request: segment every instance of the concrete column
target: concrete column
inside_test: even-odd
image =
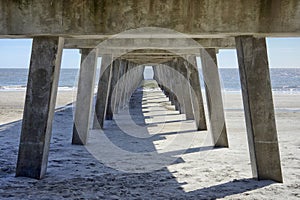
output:
[[[184,107],[184,111],[187,120],[193,120],[194,118],[193,109],[192,104],[190,91],[190,87],[188,79],[188,72],[186,67],[184,63],[182,58],[179,58],[178,61],[178,66],[179,64],[178,70],[181,75],[182,75],[181,80],[181,86],[183,98]]]
[[[143,77],[143,67],[138,67],[138,65],[134,63],[131,62],[129,66],[130,71],[129,72],[129,77],[128,82],[132,84],[130,84],[129,92],[127,98],[127,103],[129,103],[131,96],[136,89],[144,78]],[[133,82],[130,80],[134,80]]]
[[[124,77],[125,83],[123,85],[124,89],[123,87],[124,94],[123,92],[123,98],[122,107],[123,109],[126,108],[128,100],[127,99],[130,93],[130,90],[132,86],[136,80],[137,77],[131,77],[132,69],[131,71],[132,65],[131,61],[130,63],[129,61],[127,68],[127,69],[124,76],[126,77]]]
[[[62,51],[64,44],[63,38],[42,36],[33,38],[32,50],[27,87],[21,134],[16,171],[16,176],[22,176],[39,179],[43,177],[47,168],[49,150],[52,127],[52,123],[54,115],[58,84],[60,70]]]
[[[169,82],[167,72],[166,66],[162,65],[160,65],[160,69],[161,79],[162,84],[164,93],[169,99],[174,106],[173,98],[173,95],[172,94],[170,85],[167,83]]]
[[[155,64],[153,67],[152,65],[153,73],[153,80],[157,81],[158,85],[159,83],[158,79],[157,75],[158,77],[157,72],[157,67]]]
[[[113,92],[117,83],[117,82],[119,78],[119,70],[120,66],[119,59],[117,59],[113,61],[112,66],[112,75],[111,80],[109,93],[107,105],[106,119],[108,120],[112,120],[113,118],[113,110],[115,109],[116,97],[113,98]]]
[[[72,144],[80,145],[84,145],[87,143],[87,139],[88,135],[91,116],[92,107],[94,90],[94,84],[96,71],[97,61],[97,51],[93,49],[81,49],[81,62],[79,79],[78,86],[76,103],[76,107],[74,121],[73,131]]]
[[[173,78],[174,78],[172,75],[171,70],[167,67],[166,66],[170,66],[170,63],[166,63],[163,67],[163,76],[164,74],[163,80],[164,80],[166,84],[163,84],[166,86],[167,96],[168,96],[170,101],[172,105],[174,105],[176,110],[178,110],[178,105],[176,101],[177,101],[176,97],[174,93],[174,82]]]
[[[172,80],[174,87],[173,86],[174,91],[173,91],[176,97],[175,107],[178,109],[181,114],[184,113],[185,113],[184,101],[183,86],[182,88],[183,82],[180,70],[181,66],[180,65],[179,59],[175,59],[169,64],[171,65],[170,67],[174,70],[171,70],[172,78],[173,76]]]
[[[202,69],[205,87],[209,117],[213,141],[215,147],[228,147],[228,141],[225,121],[224,110],[223,106],[221,89],[218,68],[217,63],[216,50],[213,48],[201,49],[201,55]]]
[[[158,74],[157,72],[159,79],[161,88],[164,94],[168,97],[167,89],[165,85],[164,72],[164,66],[160,64],[160,65],[157,66],[157,68]]]
[[[246,122],[250,156],[253,176],[260,180],[265,179],[270,179],[279,182],[283,181],[282,177],[280,159],[277,135],[273,103],[269,70],[266,43],[265,38],[255,38],[251,36],[240,36],[236,38],[237,55],[238,59],[241,83]]]
[[[117,85],[115,90],[113,94],[114,98],[115,96],[114,105],[114,113],[118,113],[118,112],[122,107],[123,105],[124,89],[126,83],[125,82],[125,78],[124,76],[126,72],[128,64],[129,63],[125,60],[117,59],[119,60],[118,75],[117,79],[118,85]]]
[[[130,63],[127,61],[124,62],[127,63],[123,66],[122,73],[119,77],[119,79],[121,82],[121,84],[119,84],[120,88],[119,87],[118,93],[120,93],[120,103],[118,107],[118,109],[124,109],[124,108],[126,104],[126,94],[128,87],[128,82],[127,82],[129,67]]]
[[[189,80],[191,91],[192,104],[193,106],[195,120],[197,128],[198,131],[203,130],[207,130],[206,120],[205,115],[203,100],[202,95],[200,83],[199,74],[195,56],[188,56],[187,59],[188,59],[187,66]]]
[[[95,115],[93,127],[95,129],[103,128],[106,113],[107,109],[107,105],[110,87],[112,70],[111,61],[112,63],[112,56],[110,55],[103,55],[102,58],[101,64],[100,75],[98,85],[97,98],[95,108]]]
[[[158,85],[161,89],[163,92],[162,84],[160,78],[160,73],[159,66],[155,65],[156,66],[153,66],[154,77],[153,78],[156,82],[157,80]]]
[[[160,65],[155,65],[157,66],[153,66],[154,74],[155,74],[154,79],[158,82],[158,86],[160,87],[163,92],[164,92],[164,88],[162,84],[161,77],[161,69]]]

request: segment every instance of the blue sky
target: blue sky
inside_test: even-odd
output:
[[[267,38],[267,44],[269,60],[270,67],[274,68],[285,67],[300,67],[300,38]],[[0,39],[0,68],[28,68],[29,64],[31,48],[32,40],[28,39]],[[235,50],[220,50],[218,54],[218,63],[220,68],[226,68],[237,67],[237,59]],[[62,68],[78,68],[80,63],[80,57],[79,50],[67,50],[67,49],[63,51]]]

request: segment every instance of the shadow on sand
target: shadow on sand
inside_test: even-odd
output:
[[[71,138],[73,122],[73,114],[71,106],[67,106],[56,111],[53,127],[53,133],[51,143],[48,170],[46,177],[39,181],[27,178],[18,177],[14,177],[21,126],[21,121],[17,121],[0,126],[0,138],[1,142],[0,157],[0,198],[25,199],[126,199],[213,199],[226,197],[231,195],[243,193],[267,186],[275,182],[269,181],[259,181],[252,179],[242,178],[216,184],[212,186],[197,188],[191,191],[185,191],[183,186],[187,184],[186,182],[179,182],[173,174],[178,172],[172,171],[166,166],[152,172],[138,173],[127,173],[108,167],[92,156],[84,146],[75,146],[71,145]],[[144,152],[157,152],[154,142],[158,140],[164,140],[166,135],[184,134],[180,132],[172,132],[152,135],[147,138],[137,138],[126,134],[113,122],[106,122],[106,126],[103,133],[117,146],[127,151]],[[130,114],[133,121],[141,126],[147,126],[143,116],[143,110],[142,103],[146,102],[143,98],[143,91],[137,90],[132,97],[130,102],[129,109]],[[164,153],[167,156],[176,158],[175,162],[170,165],[174,165],[185,162],[181,157],[182,151],[173,151]],[[187,149],[183,154],[189,154],[202,151],[210,151],[214,149],[210,146],[199,147]]]

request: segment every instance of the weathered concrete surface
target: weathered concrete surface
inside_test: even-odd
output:
[[[250,155],[253,176],[258,178],[259,180],[264,179],[270,179],[279,182],[283,182],[282,177],[280,159],[277,135],[274,111],[269,70],[266,43],[265,38],[255,38],[251,36],[241,36],[236,38],[238,59],[242,90],[243,99],[245,114]]]
[[[198,130],[207,130],[206,120],[202,94],[201,89],[198,69],[195,56],[188,56],[187,58],[188,62],[186,62],[188,73],[188,78],[190,86],[191,92],[192,103],[194,112],[194,115],[196,123]]]
[[[44,176],[47,167],[53,117],[54,113],[58,84],[61,60],[63,45],[63,39],[56,37],[35,37],[33,40],[29,76],[27,87],[25,107],[24,109],[22,130],[21,134],[18,158],[16,172],[16,176],[22,176],[40,179]]]
[[[179,111],[181,113],[183,113],[183,103],[184,105],[183,98],[181,84],[179,80],[178,73],[176,73],[176,71],[178,67],[177,63],[173,60],[167,64],[170,67],[166,67],[166,71],[169,76],[170,77],[166,80],[169,80],[170,87],[173,95],[173,99],[175,107],[175,109]]]
[[[193,109],[191,101],[190,84],[189,86],[188,72],[186,67],[182,58],[178,58],[177,61],[179,67],[177,69],[180,74],[181,74],[180,79],[181,86],[183,98],[183,104],[184,102],[183,108],[184,106],[184,111],[187,120],[191,120],[194,119]]]
[[[120,59],[114,59],[112,63],[112,76],[110,86],[109,94],[108,98],[107,105],[106,119],[108,120],[112,120],[113,118],[113,113],[115,106],[116,101],[114,97],[113,99],[113,95],[112,95],[116,85],[119,78],[120,63]]]
[[[234,38],[190,38],[186,36],[186,38],[182,37],[182,34],[178,34],[178,38],[126,38],[125,34],[123,39],[121,34],[116,38],[94,39],[79,39],[81,38],[73,39],[75,38],[66,39],[64,48],[95,48],[99,47],[98,52],[101,53],[123,52],[117,50],[125,50],[129,51],[137,49],[167,49],[173,51],[182,52],[189,51],[189,53],[198,53],[199,46],[206,48],[208,47],[213,48],[228,48],[235,49],[235,42]]]
[[[120,94],[119,99],[117,99],[119,103],[116,110],[119,111],[119,110],[124,108],[125,104],[125,101],[126,91],[128,88],[129,83],[127,81],[128,76],[128,72],[130,68],[130,65],[128,61],[124,62],[126,63],[122,68],[122,74],[119,74],[119,81],[121,81],[119,85],[118,83],[119,89],[117,92]]]
[[[83,145],[87,143],[87,139],[90,125],[92,105],[93,101],[94,85],[96,71],[97,65],[97,50],[93,49],[81,49],[81,62],[79,79],[78,86],[75,115],[74,122],[73,132],[72,143],[73,144]]]
[[[162,27],[189,34],[199,37],[226,36],[235,36],[247,34],[258,34],[266,36],[299,36],[300,32],[300,2],[297,0],[270,0],[234,1],[202,0],[201,2],[192,0],[143,0],[137,1],[133,0],[117,1],[108,0],[98,1],[83,0],[63,1],[39,1],[41,0],[23,1],[16,0],[12,1],[0,0],[0,35],[19,36],[31,36],[47,34],[66,36],[79,36],[86,35],[86,39],[92,36],[100,38],[119,33],[126,30],[144,27]]]
[[[211,48],[209,49],[201,49],[201,56],[202,70],[205,87],[206,93],[208,111],[212,135],[215,147],[228,147],[228,142],[223,105],[221,88],[217,62],[216,50]]]
[[[109,94],[111,80],[112,74],[112,68],[111,64],[112,60],[112,56],[110,55],[103,55],[102,58],[101,64],[100,75],[98,84],[97,97],[95,107],[95,116],[93,126],[94,129],[101,128],[103,128],[106,113],[107,109],[108,96]]]
[[[178,110],[178,105],[176,101],[177,101],[176,96],[174,93],[173,77],[172,76],[170,71],[168,67],[162,65],[161,68],[162,66],[163,76],[164,74],[163,80],[165,80],[165,84],[163,84],[167,87],[168,95],[169,99],[172,105],[175,105],[175,109]]]

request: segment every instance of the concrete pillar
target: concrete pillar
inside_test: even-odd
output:
[[[191,95],[193,108],[194,112],[194,116],[197,128],[198,131],[203,130],[207,130],[206,120],[205,115],[203,100],[202,95],[200,83],[199,74],[195,56],[188,56],[187,58],[188,62],[186,63],[187,65],[188,74],[191,91]]]
[[[114,98],[115,96],[114,103],[114,112],[112,113],[118,113],[121,108],[122,108],[123,104],[124,90],[126,82],[125,81],[125,76],[124,76],[126,72],[128,66],[128,62],[126,60],[122,59],[118,59],[118,65],[119,63],[118,72],[117,83],[116,88],[113,94]]]
[[[225,120],[224,111],[222,99],[222,95],[219,75],[217,63],[216,50],[213,48],[209,48],[205,49],[201,49],[201,54],[202,70],[204,81],[207,101],[208,111],[211,129],[213,141],[215,147],[228,147],[228,141]]]
[[[42,36],[33,38],[32,50],[27,88],[22,127],[17,164],[16,171],[16,176],[22,176],[39,179],[43,177],[47,168],[49,150],[52,127],[52,123],[54,115],[58,84],[61,61],[62,51],[64,44],[63,38]]]
[[[115,109],[116,97],[113,97],[113,92],[117,83],[118,79],[119,79],[119,75],[120,61],[119,59],[114,59],[112,65],[112,74],[109,93],[107,104],[106,120],[112,120],[113,118],[113,110]]]
[[[161,89],[166,96],[167,96],[166,87],[165,89],[164,81],[162,77],[163,77],[163,74],[162,67],[163,69],[162,65],[159,65],[155,66],[157,77],[158,83]]]
[[[173,59],[175,60],[171,61],[169,65],[171,69],[169,69],[171,76],[172,91],[175,97],[175,109],[179,111],[181,114],[185,112],[184,107],[183,90],[182,85],[182,81],[179,70],[180,66],[178,59]]]
[[[184,110],[185,115],[187,120],[193,120],[194,118],[193,109],[191,100],[190,87],[188,79],[188,72],[186,67],[184,63],[182,58],[179,58],[178,61],[178,70],[179,72],[182,76],[180,82],[181,82],[181,86],[183,98]]]
[[[168,78],[166,66],[162,65],[159,66],[160,71],[161,79],[162,84],[164,93],[169,99],[174,106],[172,91],[171,93],[171,88],[169,84],[167,83],[171,80],[168,80],[169,76]]]
[[[153,75],[153,80],[156,80],[158,84],[157,77],[157,72],[155,64],[153,67],[152,65]]]
[[[118,111],[120,109],[124,109],[124,108],[126,105],[126,95],[128,87],[128,83],[127,80],[128,76],[129,66],[130,65],[128,61],[125,61],[126,64],[124,65],[122,70],[122,74],[120,74],[119,79],[121,82],[122,83],[118,85],[120,86],[118,92],[119,94],[120,92],[120,97],[119,101],[120,103],[118,107]]]
[[[87,143],[87,139],[88,135],[91,116],[92,107],[94,90],[94,84],[96,71],[97,61],[97,51],[93,49],[81,49],[81,62],[79,79],[78,86],[76,103],[76,107],[74,121],[73,131],[72,144],[80,145],[84,145]]]
[[[95,129],[103,128],[104,124],[105,117],[107,109],[107,105],[110,87],[112,72],[112,68],[111,64],[112,60],[112,56],[110,55],[103,55],[102,58],[101,64],[100,75],[98,85],[97,98],[95,108],[95,115],[93,127]]]
[[[140,67],[136,64],[135,63],[131,63],[131,67],[130,74],[129,83],[131,79],[136,81],[132,84],[128,95],[127,98],[128,104],[129,102],[131,97],[134,92],[144,79],[144,75],[143,77],[144,71],[144,67],[145,69],[144,65],[142,68],[140,65]]]
[[[136,81],[137,77],[131,77],[132,69],[131,71],[132,65],[131,61],[130,63],[129,61],[126,72],[124,76],[125,82],[123,86],[123,92],[124,90],[123,96],[122,107],[123,109],[127,107],[128,100],[127,99],[130,93],[130,90],[135,81]]]
[[[169,65],[171,64],[167,63],[162,67],[163,71],[163,79],[165,83],[167,96],[168,96],[170,101],[172,105],[174,105],[176,110],[178,110],[178,106],[176,96],[174,93],[174,82],[173,77],[171,71],[168,67],[165,66],[171,66]]]
[[[245,115],[249,147],[253,176],[260,180],[265,179],[270,179],[279,182],[283,181],[282,177],[280,159],[277,135],[273,103],[269,70],[266,43],[265,38],[255,38],[251,36],[238,36],[236,40],[237,53],[239,66]]]

